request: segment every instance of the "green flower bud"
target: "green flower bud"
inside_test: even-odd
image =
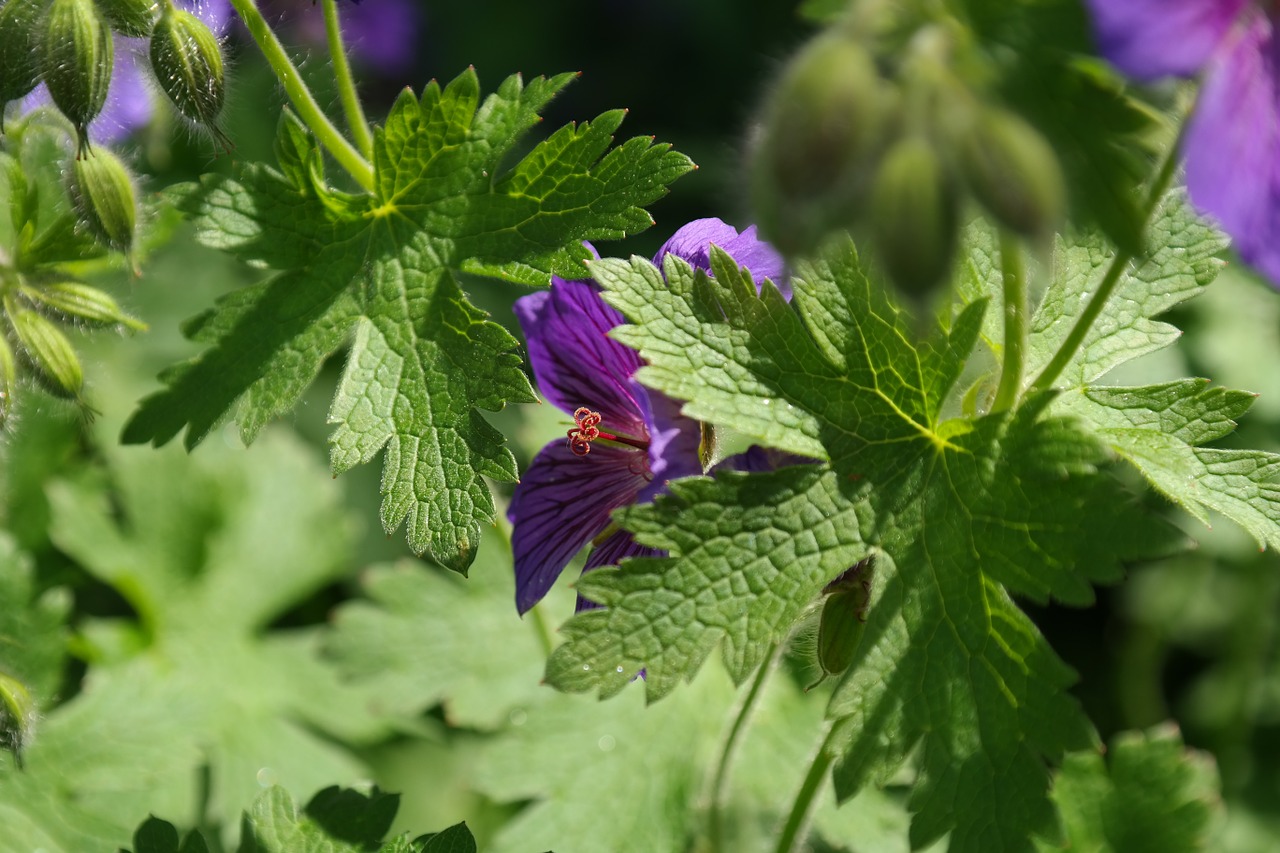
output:
[[[974,195],[1001,225],[1026,236],[1043,236],[1052,232],[1065,216],[1065,184],[1058,158],[1050,145],[1037,130],[1013,113],[993,108],[983,110],[960,140],[957,156],[961,171]]]
[[[0,334],[0,424],[3,423],[12,407],[15,399],[17,376],[17,369],[16,360],[13,352],[4,336]]]
[[[78,357],[67,338],[55,324],[37,312],[19,305],[13,298],[5,298],[5,308],[12,328],[25,353],[26,357],[50,391],[58,395],[76,397],[83,386],[83,373]]]
[[[920,135],[912,135],[898,142],[886,155],[876,178],[872,201],[874,213],[872,235],[881,261],[895,284],[906,293],[921,296],[936,288],[948,273],[957,240],[958,224],[958,199],[952,177],[929,141]]]
[[[136,226],[136,199],[132,181],[127,169],[117,156],[105,148],[99,148],[90,156],[81,157],[73,162],[69,193],[79,221],[98,239],[112,248],[125,252],[132,248]]]
[[[31,739],[36,718],[35,705],[25,685],[16,679],[0,671],[0,747],[6,748],[16,756],[20,767],[23,751]]]
[[[881,79],[871,55],[851,35],[833,30],[814,38],[792,59],[765,105],[761,135],[750,162],[751,186],[761,234],[788,255],[812,249],[827,232],[851,223],[864,197],[867,184],[892,121],[893,92]]]
[[[851,666],[866,627],[867,610],[870,604],[875,559],[873,554],[856,564],[826,587],[827,596],[819,618],[817,646],[817,661],[822,673],[810,689],[828,677],[841,674]]]
[[[78,136],[78,156],[83,157],[88,153],[87,124],[100,113],[104,106],[113,68],[114,52],[112,33],[92,0],[52,0],[45,24],[41,62],[42,77],[55,104],[76,127]]]
[[[158,0],[96,0],[114,31],[130,37],[148,37],[152,32],[159,8]]]
[[[38,57],[39,24],[45,10],[46,0],[7,0],[0,9],[0,131],[3,130],[3,107],[10,101],[25,96],[38,85],[40,72]]]
[[[23,294],[67,318],[102,325],[124,325],[140,331],[147,329],[146,324],[124,312],[110,295],[97,288],[78,282],[60,282],[37,287],[24,287]]]
[[[170,6],[163,12],[153,31],[150,44],[150,54],[153,68],[162,89],[182,115],[211,129],[217,136],[223,137],[215,124],[223,106],[225,95],[224,63],[219,42],[207,26],[192,14]]]

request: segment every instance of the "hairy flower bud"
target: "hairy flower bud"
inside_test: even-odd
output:
[[[817,646],[817,661],[822,673],[810,688],[828,677],[843,673],[852,663],[866,627],[867,610],[870,604],[875,560],[874,554],[860,561],[829,584],[824,591],[827,595],[819,619]]]
[[[152,31],[160,5],[154,0],[96,0],[114,31],[129,37],[148,37]]]
[[[3,107],[10,101],[24,96],[34,89],[39,81],[38,42],[40,20],[45,8],[45,0],[6,0],[0,11],[0,131],[3,130]]]
[[[83,384],[83,375],[80,361],[68,339],[54,323],[37,312],[18,304],[15,299],[6,298],[4,305],[12,328],[23,349],[26,357],[50,391],[56,394],[73,397],[77,396]]]
[[[958,229],[958,199],[952,177],[929,141],[919,134],[902,139],[886,154],[876,179],[873,194],[874,217],[872,234],[881,261],[895,284],[906,293],[921,296],[936,288],[948,272],[955,247]]]
[[[35,704],[26,687],[22,682],[0,671],[0,748],[5,748],[14,754],[21,767],[23,751],[30,742],[36,718]]]
[[[221,138],[216,122],[222,109],[225,97],[224,63],[218,39],[203,22],[188,12],[169,6],[156,23],[150,42],[151,62],[161,88],[183,116],[208,128]]]
[[[147,329],[146,324],[126,313],[110,295],[97,288],[78,282],[59,282],[42,286],[24,288],[24,294],[66,318],[100,325],[124,325],[139,331]]]
[[[136,225],[136,199],[131,177],[121,160],[106,148],[99,148],[92,155],[79,158],[73,162],[69,193],[79,221],[98,239],[111,248],[126,252],[132,248]]]
[[[1039,132],[1015,114],[1001,109],[988,108],[981,113],[961,139],[958,148],[958,160],[961,172],[974,195],[999,223],[1015,232],[1029,236],[1043,236],[1051,232],[1065,216],[1065,185],[1058,159],[1053,149]]]
[[[881,79],[870,53],[850,35],[834,30],[816,37],[793,58],[765,106],[761,135],[750,163],[752,188],[761,234],[788,255],[811,249],[828,231],[852,222],[890,124],[891,90]]]
[[[41,75],[56,106],[76,127],[78,138],[78,156],[83,157],[88,153],[87,124],[100,113],[105,103],[114,61],[114,49],[111,31],[92,0],[52,0],[45,23],[41,59]]]
[[[15,356],[4,335],[0,334],[0,425],[3,423],[13,405],[17,379],[17,368]]]

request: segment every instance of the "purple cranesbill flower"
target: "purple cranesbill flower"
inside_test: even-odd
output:
[[[1275,3],[1262,0],[1088,0],[1100,52],[1125,73],[1143,80],[1203,73],[1202,87],[1184,137],[1187,185],[1192,201],[1230,234],[1241,257],[1280,285],[1280,45],[1275,34],[1280,12]]]
[[[679,413],[680,405],[632,379],[642,362],[636,352],[608,337],[608,332],[626,320],[602,299],[597,284],[588,280],[569,281],[554,276],[550,290],[521,297],[513,307],[526,337],[533,374],[548,401],[575,419],[566,439],[551,442],[537,454],[517,487],[507,514],[511,522],[518,611],[523,614],[542,599],[569,561],[588,543],[596,542],[585,569],[615,564],[625,557],[662,553],[637,544],[630,534],[613,526],[609,517],[616,508],[652,500],[674,478],[703,474],[700,423]],[[773,249],[756,238],[754,226],[740,233],[717,219],[703,219],[685,225],[658,251],[656,265],[670,252],[709,273],[709,244],[724,248],[758,280],[784,281],[784,262]]]

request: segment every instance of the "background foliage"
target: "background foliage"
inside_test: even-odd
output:
[[[28,686],[38,713],[9,736],[30,740],[22,769],[7,752],[0,759],[0,851],[137,850],[470,850],[519,851],[680,850],[700,829],[709,763],[754,662],[738,641],[796,614],[726,611],[688,659],[645,648],[648,680],[632,684],[633,671],[586,678],[558,665],[571,652],[598,651],[589,619],[651,617],[651,604],[604,571],[586,588],[620,606],[553,634],[574,605],[563,587],[523,621],[515,617],[509,547],[483,511],[460,525],[482,536],[468,580],[414,557],[409,541],[382,533],[379,470],[365,465],[329,476],[326,413],[339,386],[345,356],[315,353],[316,382],[246,450],[235,427],[215,427],[198,449],[121,447],[120,434],[162,369],[201,352],[178,329],[221,296],[264,281],[263,271],[210,249],[161,202],[165,188],[210,172],[222,188],[244,163],[275,160],[274,82],[248,46],[238,49],[227,130],[237,150],[213,161],[203,139],[141,136],[124,150],[144,176],[154,248],[140,278],[102,264],[84,271],[150,327],[145,335],[78,336],[96,418],[41,392],[27,394],[6,421],[0,479],[0,663]],[[1051,590],[1027,578],[1003,577],[1052,648],[1080,675],[1033,686],[1040,753],[1072,749],[1050,792],[1061,830],[1038,839],[1041,849],[1259,850],[1280,839],[1280,677],[1275,626],[1280,590],[1274,555],[1218,512],[1274,544],[1238,502],[1183,499],[1186,509],[1215,523],[1209,533],[1156,492],[1145,497],[1152,532],[1121,554],[1089,494],[1048,492],[1080,508],[1068,538],[1093,523],[1103,530],[1071,544],[1100,586],[1091,608],[1089,586],[1073,576]],[[646,257],[679,223],[709,214],[746,224],[738,147],[764,81],[810,29],[791,4],[708,2],[489,3],[483,15],[461,3],[425,5],[416,70],[406,79],[366,78],[371,111],[382,120],[401,88],[475,67],[485,93],[513,74],[583,73],[546,111],[547,128],[628,107],[621,137],[651,133],[700,165],[652,210],[658,226],[602,251]],[[1191,302],[1209,276],[1207,254],[1174,271],[1158,258],[1127,285],[1126,351],[1089,345],[1067,373],[1071,393],[1054,405],[1091,419],[1099,436],[1173,499],[1186,465],[1208,464],[1199,444],[1280,451],[1280,305],[1266,286],[1234,266]],[[983,702],[964,703],[938,661],[967,666],[972,646],[943,640],[899,661],[891,632],[932,630],[937,609],[991,589],[947,590],[956,597],[905,605],[907,586],[880,589],[882,608],[904,616],[863,647],[868,680],[843,686],[832,708],[877,717],[836,772],[837,792],[857,795],[837,809],[831,791],[820,802],[810,840],[813,850],[892,851],[948,842],[939,809],[962,813],[953,843],[984,828],[987,808],[1020,808],[1021,778],[947,763],[984,754],[980,744],[928,744],[902,764],[943,706],[875,707],[874,673],[946,692],[953,714],[980,715]],[[723,821],[724,850],[765,849],[825,732],[829,687],[803,692],[813,675],[797,655],[768,686],[736,764]],[[750,507],[778,509],[778,496],[822,504],[826,518],[879,516],[881,542],[905,568],[896,585],[930,568],[911,548],[955,547],[952,530],[926,521],[967,507],[919,471],[923,498],[884,510],[832,485],[836,476],[789,468],[767,485],[729,477],[696,484],[627,517],[628,526],[656,537],[687,506],[741,501],[749,508],[733,522],[758,533]],[[1143,387],[1199,375],[1261,394],[1236,433],[1192,423],[1177,447],[1154,447],[1085,387],[1111,367],[1115,383]],[[973,313],[942,337],[931,384],[892,389],[915,416],[937,423],[951,340],[999,341],[999,327]],[[550,407],[525,405],[482,416],[505,435],[519,468],[564,425]],[[839,475],[868,475],[857,439],[832,441],[830,425],[813,416],[772,439],[799,453],[830,456]],[[1084,473],[1102,454],[1051,426],[993,424],[980,441],[1060,442],[1060,465]],[[510,301],[519,290],[460,272],[461,289],[514,335]],[[833,534],[808,566],[815,583],[866,554],[867,542]],[[833,322],[826,351],[803,353],[810,380],[850,361]],[[613,297],[625,313],[661,312],[676,287],[641,298],[640,288]],[[810,414],[840,395],[814,383],[781,390]],[[660,542],[679,560],[733,559],[695,554],[702,529]],[[1091,216],[1123,241],[1126,220],[1092,194]],[[1073,308],[1068,283],[1054,283],[1042,327]],[[671,390],[690,375],[652,355],[652,380]],[[1020,613],[999,595],[1012,643],[1033,641]],[[1175,204],[1157,224],[1168,237],[1196,227]],[[963,284],[973,302],[990,292],[990,271],[979,264]],[[560,688],[622,693],[608,702],[542,685],[548,653],[565,639],[545,676]],[[992,516],[1017,511],[1033,493],[994,494]],[[1034,776],[1040,757],[1026,747],[1000,758]],[[1070,705],[1073,697],[1110,748],[1101,756]],[[799,330],[763,328],[756,342],[768,353]],[[995,532],[973,559],[1000,564],[1001,537]],[[710,413],[751,435],[751,418],[728,408]],[[879,304],[855,315],[892,329],[895,318]],[[835,282],[820,265],[806,271],[815,291]],[[1117,559],[1141,556],[1151,556],[1121,579]],[[1248,403],[1229,396],[1219,406],[1227,421]],[[798,508],[780,538],[810,527]],[[1070,260],[1087,268],[1098,251],[1086,244]],[[499,518],[511,486],[493,483]],[[886,435],[902,426],[886,415],[872,425]],[[719,645],[726,664],[698,665]],[[1200,543],[1180,550],[1180,527]]]

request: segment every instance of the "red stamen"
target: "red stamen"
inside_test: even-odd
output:
[[[610,440],[644,450],[649,446],[647,442],[602,431],[599,427],[602,420],[600,413],[595,412],[584,406],[577,408],[573,414],[575,427],[567,432],[569,447],[575,455],[586,456],[590,451],[592,442],[599,438]]]
[[[586,456],[590,451],[591,442],[602,435],[598,427],[601,421],[601,415],[585,407],[579,407],[574,413],[575,428],[568,431],[569,446],[574,454],[580,456]]]

